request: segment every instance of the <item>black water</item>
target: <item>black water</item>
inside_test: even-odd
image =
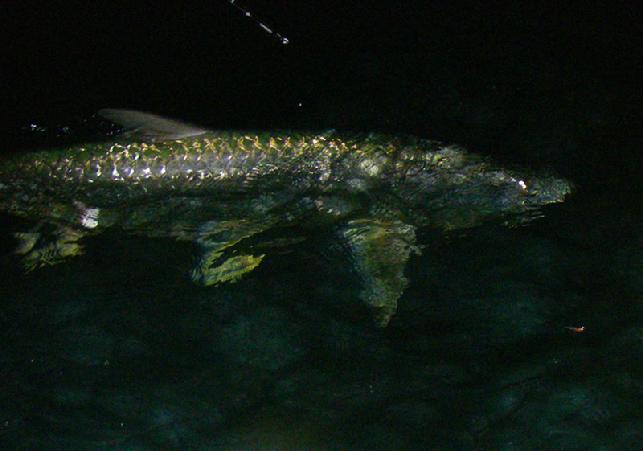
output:
[[[174,11],[137,5],[124,10],[13,8],[9,16],[16,30],[28,27],[12,48],[17,76],[7,91],[13,116],[8,125],[5,154],[60,145],[100,136],[89,115],[100,107],[119,106],[156,111],[218,128],[336,128],[409,133],[456,142],[501,161],[551,171],[573,180],[577,190],[565,203],[545,208],[543,219],[512,229],[493,223],[449,235],[422,230],[423,254],[413,258],[405,273],[411,282],[389,327],[377,330],[356,300],[361,285],[345,255],[334,251],[329,235],[311,236],[289,252],[268,256],[258,269],[237,283],[213,288],[196,288],[186,275],[195,251],[190,244],[111,233],[87,239],[85,254],[65,263],[23,274],[10,235],[33,225],[4,215],[0,222],[0,441],[2,449],[67,450],[227,449],[231,450],[370,449],[640,449],[643,442],[643,223],[639,63],[634,11],[625,5],[542,8],[499,3],[483,6],[419,2],[381,8],[353,5],[245,3],[291,39],[287,47],[279,44],[223,1]]]

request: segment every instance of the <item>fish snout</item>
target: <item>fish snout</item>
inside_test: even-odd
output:
[[[544,176],[528,179],[523,179],[518,181],[521,192],[528,204],[535,206],[546,205],[546,204],[563,202],[568,195],[572,193],[573,189],[573,184],[569,181],[564,179],[551,176]]]

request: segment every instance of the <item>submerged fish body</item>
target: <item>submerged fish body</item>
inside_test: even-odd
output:
[[[561,202],[570,191],[569,182],[550,176],[524,174],[494,166],[491,162],[457,147],[417,138],[375,134],[309,133],[254,133],[208,131],[145,113],[122,110],[101,110],[103,116],[130,129],[128,140],[84,145],[60,150],[26,153],[0,163],[0,210],[55,226],[46,233],[41,225],[37,230],[21,234],[18,250],[28,269],[57,262],[82,251],[79,239],[107,228],[119,228],[133,234],[170,237],[197,242],[203,251],[191,274],[194,281],[207,286],[236,280],[259,265],[265,254],[228,252],[272,229],[297,225],[334,228],[336,238],[344,243],[362,283],[361,300],[373,308],[376,324],[387,325],[407,284],[403,270],[412,252],[417,250],[415,232],[418,227],[429,226],[444,229],[468,228],[497,217],[514,222],[527,221],[545,204]]]

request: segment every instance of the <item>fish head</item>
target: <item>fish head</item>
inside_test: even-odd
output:
[[[480,174],[472,179],[469,186],[455,188],[449,192],[448,198],[452,204],[444,203],[436,216],[440,227],[449,229],[465,228],[477,226],[485,222],[502,220],[505,225],[510,226],[523,225],[544,216],[542,208],[547,205],[563,202],[565,198],[571,191],[571,185],[565,180],[551,176],[539,175],[522,176],[518,173],[507,172],[503,170]],[[440,223],[444,218],[448,220],[444,223]]]
[[[445,229],[458,229],[476,226],[488,220],[504,217],[508,223],[523,223],[541,216],[540,208],[546,205],[561,202],[572,192],[572,184],[567,180],[548,174],[542,174],[527,170],[517,170],[500,167],[486,159],[456,148],[444,148],[421,159],[415,158],[410,161],[403,161],[403,172],[394,182],[393,190],[400,202],[413,211],[413,215],[419,217],[423,223]]]
[[[548,173],[535,173],[528,171],[517,171],[503,170],[490,175],[492,189],[484,190],[489,194],[484,212],[487,217],[499,216],[503,218],[504,224],[510,226],[524,225],[533,220],[544,216],[543,207],[549,205],[563,202],[573,190],[572,182]],[[502,174],[500,183],[496,180],[497,174]]]
[[[548,174],[535,175],[537,176],[517,178],[517,184],[519,188],[518,195],[522,200],[522,205],[526,208],[537,208],[549,204],[563,202],[568,195],[572,193],[573,189],[573,184],[568,180]]]
[[[528,171],[519,171],[503,170],[488,174],[489,183],[493,188],[484,191],[491,195],[487,199],[487,211],[491,214],[498,213],[505,217],[508,224],[521,224],[543,216],[542,207],[551,204],[563,202],[573,189],[571,182],[547,173],[532,173]]]

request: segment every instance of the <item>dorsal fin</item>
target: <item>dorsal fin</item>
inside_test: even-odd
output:
[[[180,121],[162,117],[154,114],[132,110],[120,109],[101,109],[96,113],[100,116],[124,128],[124,136],[133,137],[155,141],[171,140],[200,135],[208,131]]]

